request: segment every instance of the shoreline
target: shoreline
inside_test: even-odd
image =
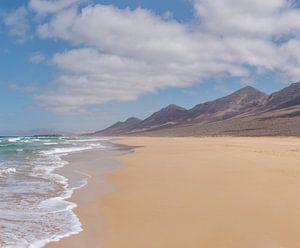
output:
[[[290,248],[300,246],[298,235],[300,228],[300,138],[276,138],[272,137],[254,138],[234,137],[194,138],[160,138],[128,137],[112,141],[116,143],[136,147],[135,152],[120,156],[113,156],[117,163],[124,165],[101,175],[96,174],[92,177],[95,181],[80,190],[76,190],[72,199],[79,206],[74,211],[81,221],[84,231],[55,243],[50,243],[47,247],[67,247],[146,248],[184,247],[229,248]],[[104,195],[94,191],[93,185],[99,184],[99,178],[104,177],[105,182],[112,187]],[[77,160],[79,168],[83,167],[84,159],[78,154]],[[88,204],[84,201],[86,194],[93,201]]]
[[[113,186],[107,182],[105,175],[111,171],[122,166],[118,161],[113,160],[113,157],[122,155],[129,150],[124,147],[115,146],[110,149],[105,150],[99,149],[94,149],[70,154],[63,157],[62,159],[68,162],[65,166],[56,170],[55,173],[70,179],[70,177],[76,177],[81,174],[87,177],[87,181],[85,185],[78,188],[74,187],[72,196],[65,200],[76,204],[76,207],[72,210],[79,220],[81,224],[82,231],[76,234],[72,234],[57,241],[52,241],[45,245],[46,248],[57,247],[88,247],[90,236],[93,235],[93,243],[97,246],[102,245],[102,237],[98,235],[94,231],[101,229],[102,219],[101,213],[98,210],[99,202],[105,195],[111,191]]]

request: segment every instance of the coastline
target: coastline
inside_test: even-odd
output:
[[[121,166],[121,164],[117,161],[113,160],[113,157],[124,154],[128,149],[116,146],[106,150],[98,149],[88,150],[70,154],[63,157],[63,160],[68,161],[68,164],[54,172],[68,178],[76,177],[81,174],[88,178],[85,186],[75,189],[71,197],[67,201],[74,203],[78,206],[73,209],[73,211],[81,223],[83,230],[77,234],[74,234],[56,241],[48,243],[45,247],[49,248],[54,247],[90,247],[91,243],[97,247],[101,247],[103,237],[101,236],[102,222],[103,218],[99,209],[100,204],[101,206],[101,200],[105,195],[111,191],[113,186],[108,183],[105,175],[111,171]]]
[[[121,138],[113,143],[140,147],[132,153],[117,157],[116,161],[125,165],[115,170],[103,173],[89,171],[94,175],[86,187],[76,190],[71,200],[79,205],[75,210],[85,230],[79,234],[48,245],[47,247],[96,247],[117,248],[121,247],[140,248],[190,247],[223,248],[264,248],[295,247],[300,246],[298,235],[300,228],[300,138],[232,138],[228,137],[206,138]],[[86,160],[91,158],[81,153],[74,160],[81,169]],[[108,185],[114,188],[105,189],[106,194],[94,190],[100,185],[104,188]]]

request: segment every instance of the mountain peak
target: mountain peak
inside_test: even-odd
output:
[[[177,111],[176,110],[182,111],[186,111],[186,109],[180,106],[173,104],[171,104],[166,107],[161,110]]]
[[[200,127],[199,123],[204,127],[203,131],[206,132],[211,128],[211,123],[218,123],[214,132],[219,132],[218,127],[222,128],[223,123],[237,123],[236,127],[234,126],[229,126],[230,130],[236,128],[237,132],[243,132],[243,129],[240,129],[240,125],[244,125],[243,118],[254,118],[266,115],[269,119],[269,115],[274,115],[273,111],[277,111],[275,116],[283,109],[284,116],[300,116],[300,82],[297,82],[279,91],[269,95],[251,86],[247,86],[240,89],[227,96],[211,101],[199,104],[189,110],[174,104],[171,104],[154,113],[144,120],[140,120],[134,117],[129,118],[124,122],[119,122],[112,126],[104,130],[95,133],[95,135],[118,135],[148,132],[155,132],[159,130],[168,130],[174,127],[184,127],[193,131]],[[259,124],[256,120],[250,125]],[[252,130],[252,125],[250,129],[248,128],[244,130]],[[260,130],[262,128],[258,126]]]
[[[255,94],[264,95],[266,96],[267,94],[259,90],[254,87],[250,86],[246,86],[242,88],[233,93],[234,94]]]
[[[255,87],[248,85],[244,87],[239,90],[257,90]]]
[[[124,123],[125,123],[132,122],[130,123],[135,122],[141,122],[142,120],[138,118],[135,117],[131,117],[127,119]]]
[[[189,111],[189,119],[193,121],[199,121],[197,122],[205,121],[209,122],[214,121],[229,119],[239,115],[251,112],[263,103],[268,96],[264,93],[251,86],[247,86],[241,89],[240,89],[229,95],[212,101],[197,105]]]
[[[183,117],[187,110],[185,108],[178,106],[174,104],[171,104],[166,107],[156,112],[149,117],[144,120],[141,124],[142,124],[143,128],[147,128],[157,126],[163,125],[167,123],[171,123],[176,122]]]
[[[123,133],[127,133],[126,132],[131,130],[134,127],[138,125],[141,121],[141,120],[135,117],[131,117],[126,120],[127,121],[121,122],[120,121],[109,127],[103,130],[93,133],[96,135],[115,135]]]

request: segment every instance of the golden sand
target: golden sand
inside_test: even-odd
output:
[[[117,158],[126,165],[108,175],[108,181],[113,185],[115,190],[103,198],[99,197],[94,206],[81,206],[80,198],[76,199],[79,207],[76,212],[83,224],[85,236],[90,240],[83,247],[126,248],[264,248],[296,248],[300,246],[300,139],[296,138],[125,138],[117,142],[129,145],[142,146],[133,153]],[[86,213],[95,214],[95,217],[86,222]],[[54,247],[76,247],[65,241],[64,246],[51,246]],[[98,246],[95,241],[100,235],[102,246]],[[87,186],[84,194],[94,194]],[[88,225],[92,225],[94,232],[89,231]],[[75,240],[75,236],[65,240]],[[100,224],[103,228],[97,229]]]

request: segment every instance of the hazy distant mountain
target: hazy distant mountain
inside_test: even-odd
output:
[[[43,135],[54,135],[61,134],[65,134],[67,133],[56,131],[57,130],[48,129],[44,129],[40,128],[42,129],[36,129],[21,131],[4,131],[4,130],[0,132],[0,135],[17,136],[26,136]]]
[[[250,86],[245,87],[227,96],[215,100],[197,105],[189,110],[172,104],[156,112],[144,120],[134,119],[123,122],[119,122],[108,128],[102,131],[94,133],[97,135],[130,135],[181,136],[220,135],[235,135],[242,136],[247,135],[251,136],[262,135],[295,135],[300,136],[300,82],[291,85],[283,89],[268,96],[268,95]]]
[[[129,132],[133,129],[137,127],[137,126],[142,120],[139,119],[134,117],[132,117],[123,122],[118,122],[111,126],[106,129],[93,133],[96,135],[108,135],[106,136],[113,135],[118,135]]]

